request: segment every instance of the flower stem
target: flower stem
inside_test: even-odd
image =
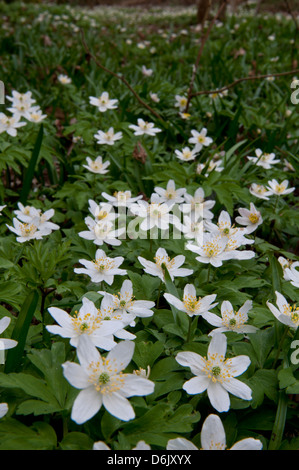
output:
[[[283,345],[283,343],[288,333],[289,329],[289,328],[287,325],[282,335],[281,336],[278,346],[277,351],[273,364],[273,369],[275,369],[277,361],[278,361],[279,355]]]
[[[188,331],[186,341],[187,343],[190,342],[191,336],[191,331],[192,321],[192,317],[189,316],[189,320]]]
[[[278,450],[280,446],[283,435],[287,413],[287,409],[288,399],[284,391],[280,391],[279,394],[278,406],[277,409],[276,416],[269,444],[268,450]]]

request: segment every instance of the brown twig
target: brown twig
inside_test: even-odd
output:
[[[223,1],[214,17],[211,21],[205,35],[202,39],[201,43],[195,63],[193,66],[193,70],[191,78],[187,95],[187,101],[186,106],[184,112],[187,113],[188,111],[192,95],[192,92],[197,71],[199,64],[203,51],[205,44],[216,21],[217,19],[220,15],[227,3],[227,0],[223,0]]]
[[[244,77],[236,80],[228,85],[218,89],[214,90],[205,90],[196,92],[191,94],[191,98],[201,95],[217,94],[232,88],[243,81],[256,80],[264,79],[270,77],[277,77],[295,74],[299,73],[299,69],[295,69],[295,70],[285,72],[269,74],[252,76]]]
[[[144,107],[152,114],[158,119],[161,121],[164,121],[162,117],[144,101],[143,100],[133,88],[125,78],[124,76],[114,72],[106,67],[96,58],[94,54],[92,54],[86,42],[83,30],[81,28],[81,36],[83,45],[87,54],[91,57],[98,67],[116,78],[122,82],[130,91],[133,94],[140,104]]]

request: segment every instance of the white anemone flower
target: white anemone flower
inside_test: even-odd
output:
[[[20,122],[21,116],[18,114],[13,114],[12,116],[8,116],[5,114],[1,112],[0,115],[0,134],[4,132],[13,137],[17,136],[17,129],[26,125],[26,122]]]
[[[181,267],[185,261],[185,256],[179,255],[171,259],[164,248],[159,248],[156,252],[154,259],[155,263],[144,258],[139,256],[138,259],[140,263],[144,268],[144,271],[150,275],[159,277],[165,283],[165,274],[163,266],[161,266],[165,264],[166,267],[172,280],[176,277],[184,277],[189,276],[194,273],[192,269],[181,268]]]
[[[250,209],[243,208],[239,208],[238,211],[240,215],[235,218],[235,220],[237,223],[246,227],[246,233],[249,234],[256,230],[258,226],[262,224],[263,220],[261,214],[255,207],[253,203],[251,201],[250,205]]]
[[[8,229],[17,235],[16,240],[17,242],[22,243],[26,242],[33,239],[41,239],[46,234],[42,232],[42,231],[38,229],[37,225],[36,225],[32,223],[26,223],[20,222],[17,218],[13,218],[13,226],[6,225]]]
[[[23,205],[24,211],[20,210],[14,212],[19,215],[19,219],[23,222],[27,223],[28,225],[32,225],[38,227],[36,228],[44,234],[42,235],[48,235],[54,230],[60,229],[59,225],[52,222],[49,220],[54,216],[55,212],[54,209],[50,209],[42,213],[41,209],[37,209],[34,207],[30,207],[28,215],[26,213],[26,209]]]
[[[195,145],[195,151],[198,152],[205,146],[206,147],[210,145],[213,141],[213,139],[207,136],[207,130],[206,128],[202,128],[200,132],[199,132],[195,130],[191,130],[192,137],[190,138],[189,138],[188,142]]]
[[[111,450],[110,448],[105,442],[101,441],[98,441],[93,444],[93,450]],[[143,441],[139,441],[136,445],[132,450],[151,450],[151,447]]]
[[[122,322],[116,320],[114,321],[102,319],[94,303],[85,297],[82,300],[82,305],[79,311],[73,316],[61,309],[56,307],[50,307],[48,310],[50,314],[59,325],[47,325],[46,329],[52,334],[61,336],[61,337],[70,339],[70,343],[73,347],[77,348],[83,336],[87,335],[95,346],[105,350],[111,350],[116,344],[113,338],[113,334],[120,330],[123,326]]]
[[[6,403],[0,403],[0,418],[4,417],[7,414],[8,410],[8,404]]]
[[[127,191],[117,191],[112,194],[114,195],[110,195],[105,192],[102,192],[102,196],[114,206],[117,207],[129,207],[134,203],[141,199],[144,196],[140,195],[133,198],[130,190],[125,190]]]
[[[185,215],[183,219],[183,223],[181,229],[182,233],[183,233],[185,238],[190,239],[195,239],[195,241],[199,244],[202,242],[204,234],[204,222],[203,220],[197,221],[192,220],[192,218],[186,215]]]
[[[212,219],[215,215],[210,211],[214,206],[217,201],[209,200],[205,200],[205,194],[203,189],[200,186],[195,192],[193,196],[187,193],[185,195],[185,203],[179,207],[182,212],[189,215],[193,218],[195,217],[196,222],[200,216],[203,219]]]
[[[84,274],[90,277],[92,282],[99,283],[103,281],[107,283],[108,285],[112,285],[114,280],[114,275],[126,275],[127,271],[123,269],[119,269],[119,266],[123,263],[124,259],[123,257],[118,257],[112,258],[107,256],[103,249],[98,249],[96,252],[94,261],[90,261],[83,259],[79,259],[80,264],[82,264],[85,268],[75,268],[74,272],[78,274]]]
[[[61,84],[66,85],[70,84],[72,82],[71,78],[64,74],[59,74],[57,78],[58,80]]]
[[[265,200],[269,200],[269,196],[273,195],[272,194],[272,192],[267,189],[266,188],[264,185],[256,184],[257,183],[252,183],[249,189],[249,192],[254,196],[261,199]]]
[[[289,188],[288,189],[289,181],[287,180],[282,181],[282,183],[277,183],[279,182],[275,179],[270,180],[272,181],[268,181],[268,185],[267,188],[274,196],[274,194],[278,196],[292,193],[295,189],[295,187]]]
[[[33,123],[39,123],[44,120],[47,116],[46,114],[42,114],[42,110],[38,107],[34,107],[25,112],[24,117],[29,121]]]
[[[97,174],[104,174],[108,173],[109,170],[106,169],[110,166],[110,161],[103,162],[103,160],[101,156],[97,156],[95,160],[93,160],[89,157],[86,157],[87,165],[83,165],[83,167],[87,169],[91,172]]]
[[[210,312],[205,316],[205,320],[207,321],[216,328],[209,333],[209,336],[212,336],[217,333],[231,332],[235,332],[241,334],[255,333],[259,329],[251,325],[247,325],[248,317],[248,313],[252,306],[252,301],[248,300],[238,309],[240,310],[235,311],[232,305],[229,301],[223,301],[221,305],[221,317]]]
[[[208,348],[207,358],[203,357],[196,353],[192,352],[181,352],[177,354],[176,359],[179,364],[183,366],[190,367],[191,371],[195,376],[183,384],[183,388],[188,394],[193,395],[207,391],[208,397],[212,406],[219,412],[225,412],[229,410],[230,406],[230,400],[229,393],[230,393],[244,400],[251,400],[252,391],[246,384],[235,378],[245,372],[250,364],[250,357],[242,355],[236,357],[225,359],[227,344],[227,337],[223,334],[219,334],[212,337],[211,341]]]
[[[92,240],[94,244],[98,245],[102,245],[105,243],[110,245],[117,246],[121,245],[121,241],[117,238],[123,235],[126,229],[125,227],[120,228],[116,230],[114,229],[115,224],[110,220],[101,220],[97,221],[88,216],[84,219],[87,226],[89,230],[79,232],[78,235],[83,238],[88,240]]]
[[[203,237],[203,243],[199,244],[193,243],[187,243],[186,248],[191,251],[199,255],[195,258],[198,261],[205,264],[211,264],[215,267],[220,267],[224,260],[231,259],[231,254],[225,250],[227,245],[227,239],[224,237],[215,236],[215,234],[205,233]]]
[[[175,151],[176,156],[179,160],[184,161],[192,161],[196,159],[197,153],[193,148],[192,150],[187,146],[181,150],[181,151],[177,149]]]
[[[102,96],[96,97],[90,96],[89,98],[90,104],[97,107],[100,112],[105,112],[108,110],[117,108],[118,100],[116,99],[110,99],[109,94],[109,93],[105,91],[100,95]]]
[[[98,130],[98,131],[94,136],[98,144],[102,144],[100,145],[106,144],[112,146],[116,141],[121,140],[123,136],[122,132],[114,132],[114,128],[110,127],[107,132],[103,132],[102,130]]]
[[[285,325],[290,327],[294,329],[297,329],[299,325],[299,308],[295,303],[293,306],[289,304],[283,295],[277,291],[275,291],[276,297],[276,301],[277,307],[268,301],[266,303],[268,307],[273,314],[277,319],[277,320]]]
[[[21,93],[15,90],[12,91],[12,96],[7,96],[7,99],[12,102],[12,106],[15,107],[20,104],[26,104],[26,107],[28,104],[29,108],[34,102],[35,104],[36,100],[32,98],[32,92],[30,91],[25,92],[27,93]]]
[[[94,201],[90,199],[88,202],[89,202],[89,210],[92,215],[97,223],[106,222],[108,221],[111,222],[115,221],[119,216],[120,215],[115,213],[114,208],[111,204],[105,202],[101,202],[98,204]]]
[[[293,286],[298,288],[299,286],[299,272],[296,268],[299,266],[299,262],[293,262],[290,267],[285,268],[284,273],[284,278],[285,280],[289,280],[290,282]]]
[[[167,184],[166,189],[156,186],[154,189],[155,193],[159,195],[159,199],[161,203],[165,203],[164,202],[173,204],[179,204],[183,203],[185,199],[184,198],[186,192],[186,188],[178,188],[177,190],[174,180],[169,180]]]
[[[211,413],[204,421],[201,431],[201,450],[258,450],[262,450],[263,446],[262,442],[258,439],[252,438],[245,438],[237,442],[229,449],[227,449],[225,429],[219,416]],[[192,442],[184,438],[177,438],[168,441],[167,450],[199,450]]]
[[[256,149],[255,151],[256,157],[248,156],[247,158],[255,164],[264,168],[265,169],[271,169],[273,164],[274,165],[280,163],[280,159],[275,159],[275,154],[273,153],[265,153],[260,149]]]
[[[105,292],[100,292],[103,296],[100,307],[99,311],[99,315],[102,320],[106,320],[115,321],[119,322],[120,324],[119,328],[112,334],[117,338],[127,340],[132,340],[136,339],[136,336],[128,331],[125,330],[125,327],[132,324],[132,320],[134,316],[127,315],[125,311],[124,313],[115,311],[115,307],[112,296]]]
[[[149,68],[145,68],[147,67],[143,65],[141,69],[142,73],[144,76],[149,77],[153,75],[153,70]]]
[[[280,264],[283,271],[283,277],[286,281],[290,281],[291,279],[289,275],[289,271],[286,270],[290,269],[294,264],[294,267],[297,267],[299,264],[299,262],[295,262],[285,258],[283,256],[279,256],[278,259],[279,264]]]
[[[8,339],[0,337],[0,350],[4,350],[11,349],[17,346],[18,342],[17,341],[12,339]],[[1,334],[6,330],[9,325],[11,321],[11,318],[7,316],[4,316],[0,321],[0,334]]]
[[[175,102],[174,106],[179,108],[179,111],[182,112],[185,110],[187,103],[188,102],[187,97],[179,95],[175,95]],[[191,106],[191,104],[188,105]]]
[[[179,310],[186,313],[190,317],[201,315],[205,318],[206,314],[210,313],[209,310],[215,307],[218,303],[213,303],[216,298],[216,294],[208,295],[204,297],[197,297],[196,292],[195,286],[192,284],[187,284],[184,289],[183,297],[182,301],[173,295],[168,293],[164,294],[165,299],[172,305]]]
[[[160,202],[160,197],[157,193],[153,193],[150,202],[144,200],[140,200],[130,206],[130,211],[133,215],[137,215],[141,219],[140,226],[141,231],[147,231],[152,229],[156,227],[161,230],[165,230],[169,229],[169,224],[175,224],[177,228],[180,226],[180,222],[177,216],[171,213],[171,210],[174,205],[174,202]]]
[[[77,351],[80,364],[69,362],[63,364],[63,372],[65,377],[72,386],[80,390],[80,391],[73,404],[71,415],[72,420],[79,424],[84,423],[96,415],[102,406],[113,416],[123,421],[128,421],[135,418],[135,412],[128,398],[134,396],[143,396],[150,395],[154,390],[154,383],[147,379],[136,375],[122,372],[132,360],[135,344],[130,341],[123,341],[119,343],[108,353],[107,357],[103,357],[87,337],[83,337]]]
[[[129,125],[129,128],[133,130],[134,131],[134,135],[138,136],[143,135],[155,136],[157,133],[161,132],[161,129],[154,127],[154,123],[145,121],[143,119],[139,118],[138,117],[137,124],[138,125]]]
[[[126,316],[130,319],[130,325],[133,326],[135,325],[134,318],[139,317],[144,318],[152,316],[154,312],[151,309],[155,306],[154,302],[146,300],[135,300],[133,293],[133,286],[132,281],[125,279],[123,283],[119,293],[117,294],[110,294],[104,291],[98,291],[103,295],[110,296],[113,302],[114,314],[118,314]]]

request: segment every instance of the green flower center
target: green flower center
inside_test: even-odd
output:
[[[218,376],[219,376],[221,372],[221,368],[218,366],[214,366],[212,369],[212,371],[213,375],[217,377]]]
[[[109,374],[106,372],[104,372],[100,374],[99,378],[99,382],[102,384],[107,384],[109,382],[110,378]]]

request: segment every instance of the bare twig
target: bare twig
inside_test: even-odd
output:
[[[81,30],[81,36],[83,45],[87,54],[91,57],[98,67],[116,78],[122,82],[130,91],[135,97],[142,106],[144,107],[152,114],[158,119],[161,121],[164,121],[162,117],[144,101],[143,100],[133,88],[125,78],[123,75],[114,72],[106,67],[96,58],[94,54],[92,54],[86,42],[84,33],[82,29]]]
[[[192,92],[197,71],[199,64],[203,51],[205,44],[216,21],[225,7],[227,3],[227,0],[223,0],[223,1],[217,12],[214,17],[211,21],[205,35],[202,39],[201,43],[195,63],[193,66],[193,70],[190,82],[187,96],[187,100],[186,107],[184,112],[187,113],[189,108],[190,102],[192,96]]]
[[[217,94],[232,88],[243,81],[256,80],[264,79],[270,77],[277,77],[289,75],[293,75],[297,73],[299,73],[299,69],[295,69],[295,70],[285,72],[269,74],[252,76],[249,76],[238,79],[228,85],[218,89],[214,90],[205,90],[196,92],[191,94],[191,98],[202,95]]]

